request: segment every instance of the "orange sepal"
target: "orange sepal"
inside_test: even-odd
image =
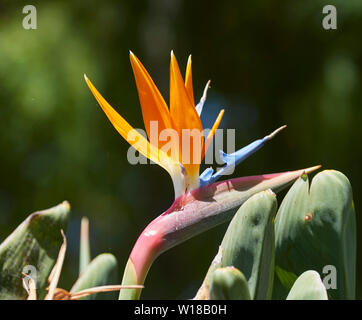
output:
[[[187,175],[192,176],[198,174],[203,146],[202,126],[201,121],[194,106],[189,97],[180,70],[173,52],[171,52],[170,75],[170,113],[173,120],[175,130],[176,130],[179,136],[180,154],[180,162],[182,163],[186,170]],[[191,142],[186,146],[182,146],[183,129],[187,129],[190,135],[190,139],[186,139],[184,138],[184,142]],[[191,138],[195,132],[195,139]],[[196,147],[193,146],[197,143]]]
[[[142,111],[143,118],[146,131],[151,142],[157,139],[159,148],[161,148],[166,142],[158,141],[160,132],[166,129],[173,128],[172,122],[168,108],[161,94],[146,69],[135,55],[130,50],[130,59],[135,79]],[[157,121],[158,129],[158,135],[155,137],[151,137],[150,131],[150,125],[151,121]]]
[[[216,131],[218,128],[224,114],[224,109],[222,109],[219,113],[219,114],[213,125],[213,126],[207,137],[205,141],[205,146],[203,150],[202,156],[202,160],[203,159],[211,143]]]

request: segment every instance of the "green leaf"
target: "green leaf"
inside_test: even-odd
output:
[[[61,234],[61,229],[65,230],[67,225],[70,209],[68,202],[63,203],[50,209],[33,213],[21,224],[17,228],[0,246],[0,300],[9,299],[27,299],[27,293],[23,286],[22,279],[22,272],[29,274],[30,277],[36,280],[36,286],[38,299],[42,299],[46,295],[47,280],[57,258],[60,247],[63,241]]]
[[[196,297],[198,299],[208,298],[209,278],[216,268],[221,267],[233,266],[242,271],[248,281],[248,285],[252,299],[268,299],[271,297],[274,272],[274,225],[273,221],[277,208],[277,201],[274,193],[269,190],[258,193],[253,196],[244,203],[239,209],[232,220],[225,234],[218,254],[215,258]]]
[[[298,277],[293,273],[285,270],[276,265],[275,266],[275,273],[273,285],[273,299],[284,299],[284,298],[288,293],[292,287],[294,283]]]
[[[277,275],[282,285],[289,289],[291,289],[291,288],[298,277],[293,273],[288,271],[284,270],[278,266],[275,266],[275,272]]]
[[[352,198],[352,191],[349,181],[342,173],[332,170],[326,170],[316,175],[310,186],[306,175],[296,181],[285,197],[281,205],[275,221],[276,237],[276,264],[283,270],[299,275],[305,271],[313,269],[322,275],[330,268],[336,268],[336,287],[327,288],[329,297],[333,299],[355,299],[356,263],[356,224]],[[281,284],[276,282],[274,297],[285,299],[286,295],[277,297],[277,293],[282,291],[286,292],[286,288]]]
[[[286,300],[328,300],[328,297],[326,289],[317,271],[309,270],[300,275],[295,282],[288,295]]]
[[[243,273],[236,268],[233,267],[217,268],[211,276],[210,283],[210,299],[215,300],[249,300],[251,299],[247,281]]]
[[[70,292],[72,293],[98,286],[111,285],[118,284],[118,264],[117,260],[113,255],[108,253],[104,253],[99,255],[87,266],[73,286]],[[87,300],[110,300],[117,299],[119,292],[113,292],[99,293],[82,298],[82,299]]]

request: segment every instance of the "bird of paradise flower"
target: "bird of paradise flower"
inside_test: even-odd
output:
[[[221,110],[206,138],[201,135],[196,139],[189,139],[188,153],[185,158],[184,150],[181,146],[184,130],[203,132],[200,116],[206,99],[206,94],[209,82],[199,103],[195,106],[192,80],[191,57],[189,57],[184,81],[175,56],[171,51],[170,74],[170,108],[168,108],[162,96],[145,68],[134,54],[130,51],[130,59],[137,86],[145,127],[150,142],[129,124],[102,96],[85,75],[85,80],[94,96],[114,127],[137,151],[162,167],[169,173],[172,179],[175,193],[175,201],[169,209],[155,219],[147,226],[139,237],[130,255],[123,277],[122,285],[143,285],[149,269],[153,262],[161,253],[186,240],[221,223],[231,219],[233,214],[229,210],[240,205],[255,193],[265,190],[271,189],[276,192],[288,185],[304,173],[312,172],[321,166],[317,166],[300,170],[264,175],[232,179],[216,183],[217,179],[226,174],[238,164],[259,149],[286,126],[283,126],[266,136],[231,154],[226,154],[220,150],[220,156],[225,165],[215,173],[212,168],[208,168],[200,175],[200,164],[208,149],[225,111]],[[165,151],[165,145],[169,142],[156,136],[156,142],[152,143],[155,139],[151,134],[151,125],[155,121],[161,132],[175,130],[178,137],[177,146],[174,141],[170,149],[179,151],[173,152]],[[142,289],[121,290],[119,299],[138,299]]]

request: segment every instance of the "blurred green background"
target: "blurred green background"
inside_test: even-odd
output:
[[[234,177],[298,169],[318,164],[341,171],[349,178],[353,186],[358,226],[358,247],[361,247],[362,223],[360,216],[362,181],[361,117],[362,43],[362,2],[358,0],[321,1],[317,0],[237,1],[220,2],[151,0],[147,1],[33,1],[37,9],[38,27],[35,31],[22,28],[22,8],[29,2],[0,0],[0,7],[0,242],[31,212],[50,207],[67,199],[72,205],[72,215],[67,234],[69,246],[60,285],[68,289],[77,277],[80,217],[89,216],[92,256],[109,251],[117,256],[120,266],[120,277],[133,245],[143,228],[155,217],[167,209],[173,201],[172,181],[164,170],[155,165],[131,166],[126,159],[128,145],[112,127],[86,86],[82,76],[85,72],[108,101],[136,128],[144,128],[135,84],[128,56],[130,49],[139,57],[168,101],[169,68],[170,49],[174,49],[181,67],[185,68],[188,55],[192,52],[195,96],[199,100],[206,81],[211,78],[212,84],[202,118],[208,128],[222,106],[226,110],[221,128],[236,128],[236,146],[240,147],[267,134],[283,124],[289,125],[285,131],[237,168]],[[195,294],[217,249],[227,225],[223,225],[191,240],[162,255],[153,266],[146,281],[143,299],[190,298]],[[326,31],[322,27],[322,7],[334,3],[338,13],[338,29]],[[362,272],[358,273],[358,297],[362,298]],[[362,270],[362,254],[358,254],[358,269]]]

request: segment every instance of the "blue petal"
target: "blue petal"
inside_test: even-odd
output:
[[[259,139],[231,154],[224,153],[222,150],[219,151],[221,160],[226,164],[221,168],[214,174],[211,168],[206,169],[200,176],[200,185],[203,186],[214,182],[220,178],[221,176],[231,174],[234,170],[235,166],[236,166],[262,147],[265,143],[267,141],[273,138],[280,131],[286,127],[284,126],[274,131],[272,134],[267,136],[262,139]]]
[[[211,178],[214,172],[215,171],[211,168],[208,168],[204,170],[202,174],[201,174],[199,178],[200,178],[200,186],[203,186],[208,184],[210,182],[208,182]]]
[[[220,150],[219,152],[220,154],[221,160],[227,165],[235,164],[236,165],[243,161],[244,160],[252,154],[261,148],[267,140],[263,139],[261,139],[257,140],[243,148],[231,154],[227,154]]]

